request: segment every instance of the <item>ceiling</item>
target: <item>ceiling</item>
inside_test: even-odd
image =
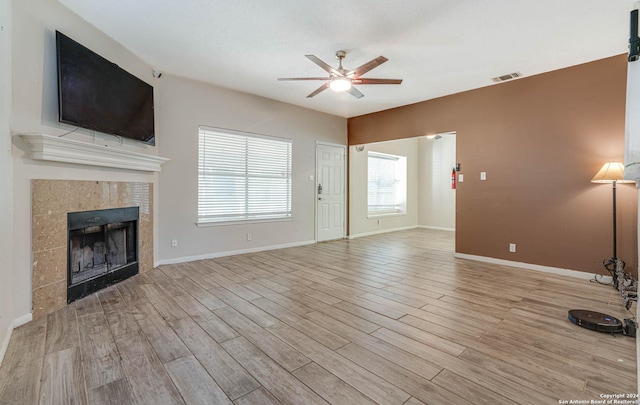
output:
[[[163,73],[177,75],[344,117],[352,117],[494,84],[490,78],[518,71],[526,77],[627,52],[629,14],[635,0],[482,0],[279,0],[275,1],[253,0],[224,1],[220,0],[58,0],[63,4]],[[324,76],[328,74],[303,56],[311,53],[337,68],[336,50],[347,50],[344,68],[353,69],[380,55],[390,60],[362,77],[403,79],[402,85],[362,85],[357,88],[365,95],[361,99],[328,90],[310,99],[305,97],[323,82],[278,82],[277,77]]]

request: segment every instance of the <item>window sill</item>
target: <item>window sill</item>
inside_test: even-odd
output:
[[[367,219],[373,219],[385,217],[404,216],[406,215],[406,212],[394,212],[392,213],[384,213],[376,214],[370,213],[367,215]]]

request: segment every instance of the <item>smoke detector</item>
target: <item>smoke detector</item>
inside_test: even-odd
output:
[[[522,73],[518,72],[508,74],[499,76],[491,79],[492,81],[497,83],[502,82],[516,78],[523,77]]]

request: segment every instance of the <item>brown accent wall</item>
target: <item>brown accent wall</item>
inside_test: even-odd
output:
[[[457,186],[456,251],[461,253],[595,273],[605,273],[601,261],[612,256],[612,192],[610,184],[593,184],[589,181],[606,161],[623,161],[625,121],[626,75],[627,64],[625,54],[602,60],[380,112],[348,119],[348,133],[350,145],[453,131],[457,133],[457,158],[465,180]],[[637,195],[634,184],[618,184],[618,257],[627,262],[627,269],[637,270]],[[517,243],[517,253],[508,253],[508,243]],[[480,171],[487,172],[487,181],[480,181]]]

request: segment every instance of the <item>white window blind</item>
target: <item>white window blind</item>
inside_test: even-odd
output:
[[[402,157],[374,152],[368,152],[368,210],[369,214],[381,214],[396,213],[405,211],[406,203],[406,157]]]
[[[199,136],[198,223],[262,220],[287,218],[291,218],[291,178],[292,142],[288,139],[268,137],[220,129],[200,127]]]

